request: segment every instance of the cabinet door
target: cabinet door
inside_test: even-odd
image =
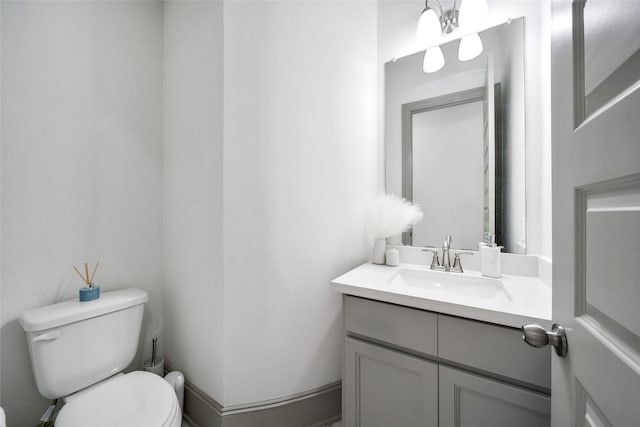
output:
[[[438,371],[437,364],[391,350],[350,338],[345,338],[345,369],[343,383],[343,418],[345,427],[437,427]]]
[[[542,427],[550,425],[550,396],[543,394],[526,390],[516,386],[439,365],[439,427]]]

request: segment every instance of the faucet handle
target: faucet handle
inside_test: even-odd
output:
[[[465,272],[464,271],[461,263],[460,256],[461,255],[472,255],[475,253],[468,251],[459,251],[454,254],[454,261],[452,269],[461,273]]]
[[[434,270],[441,265],[440,264],[439,259],[439,255],[437,250],[428,248],[425,248],[421,250],[424,252],[430,252],[433,254],[430,269]]]

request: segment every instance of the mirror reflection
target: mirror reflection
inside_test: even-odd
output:
[[[399,194],[421,206],[425,215],[424,220],[402,236],[402,244],[418,246],[440,246],[445,235],[452,234],[455,248],[475,249],[484,232],[495,234],[497,243],[510,253],[526,254],[524,96],[524,18],[520,18],[479,33],[485,48],[481,55],[469,61],[458,61],[458,39],[441,46],[446,61],[444,68],[434,73],[424,73],[423,68],[424,51],[387,63],[385,69],[385,135],[387,192]]]

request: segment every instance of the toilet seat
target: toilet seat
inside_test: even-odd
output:
[[[177,398],[172,387],[159,376],[148,372],[135,371],[109,380],[78,393],[63,406],[58,415],[55,422],[56,427],[179,427],[181,423],[181,413]]]

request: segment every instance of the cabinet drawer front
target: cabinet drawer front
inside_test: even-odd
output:
[[[344,400],[345,405],[343,422],[345,427],[431,427],[437,425],[438,411],[438,365],[434,363],[351,338],[345,338],[345,368],[343,384]]]
[[[426,354],[436,356],[438,348],[437,332],[438,320],[435,313],[349,296],[344,297],[345,326],[347,333],[352,333],[371,338]]]
[[[538,349],[529,346],[523,341],[520,330],[443,315],[439,315],[439,358],[451,361],[549,389],[551,380],[551,358],[550,347]]]
[[[508,384],[439,365],[439,427],[446,427],[546,427],[550,426],[550,408],[551,404],[549,396],[519,388]]]

